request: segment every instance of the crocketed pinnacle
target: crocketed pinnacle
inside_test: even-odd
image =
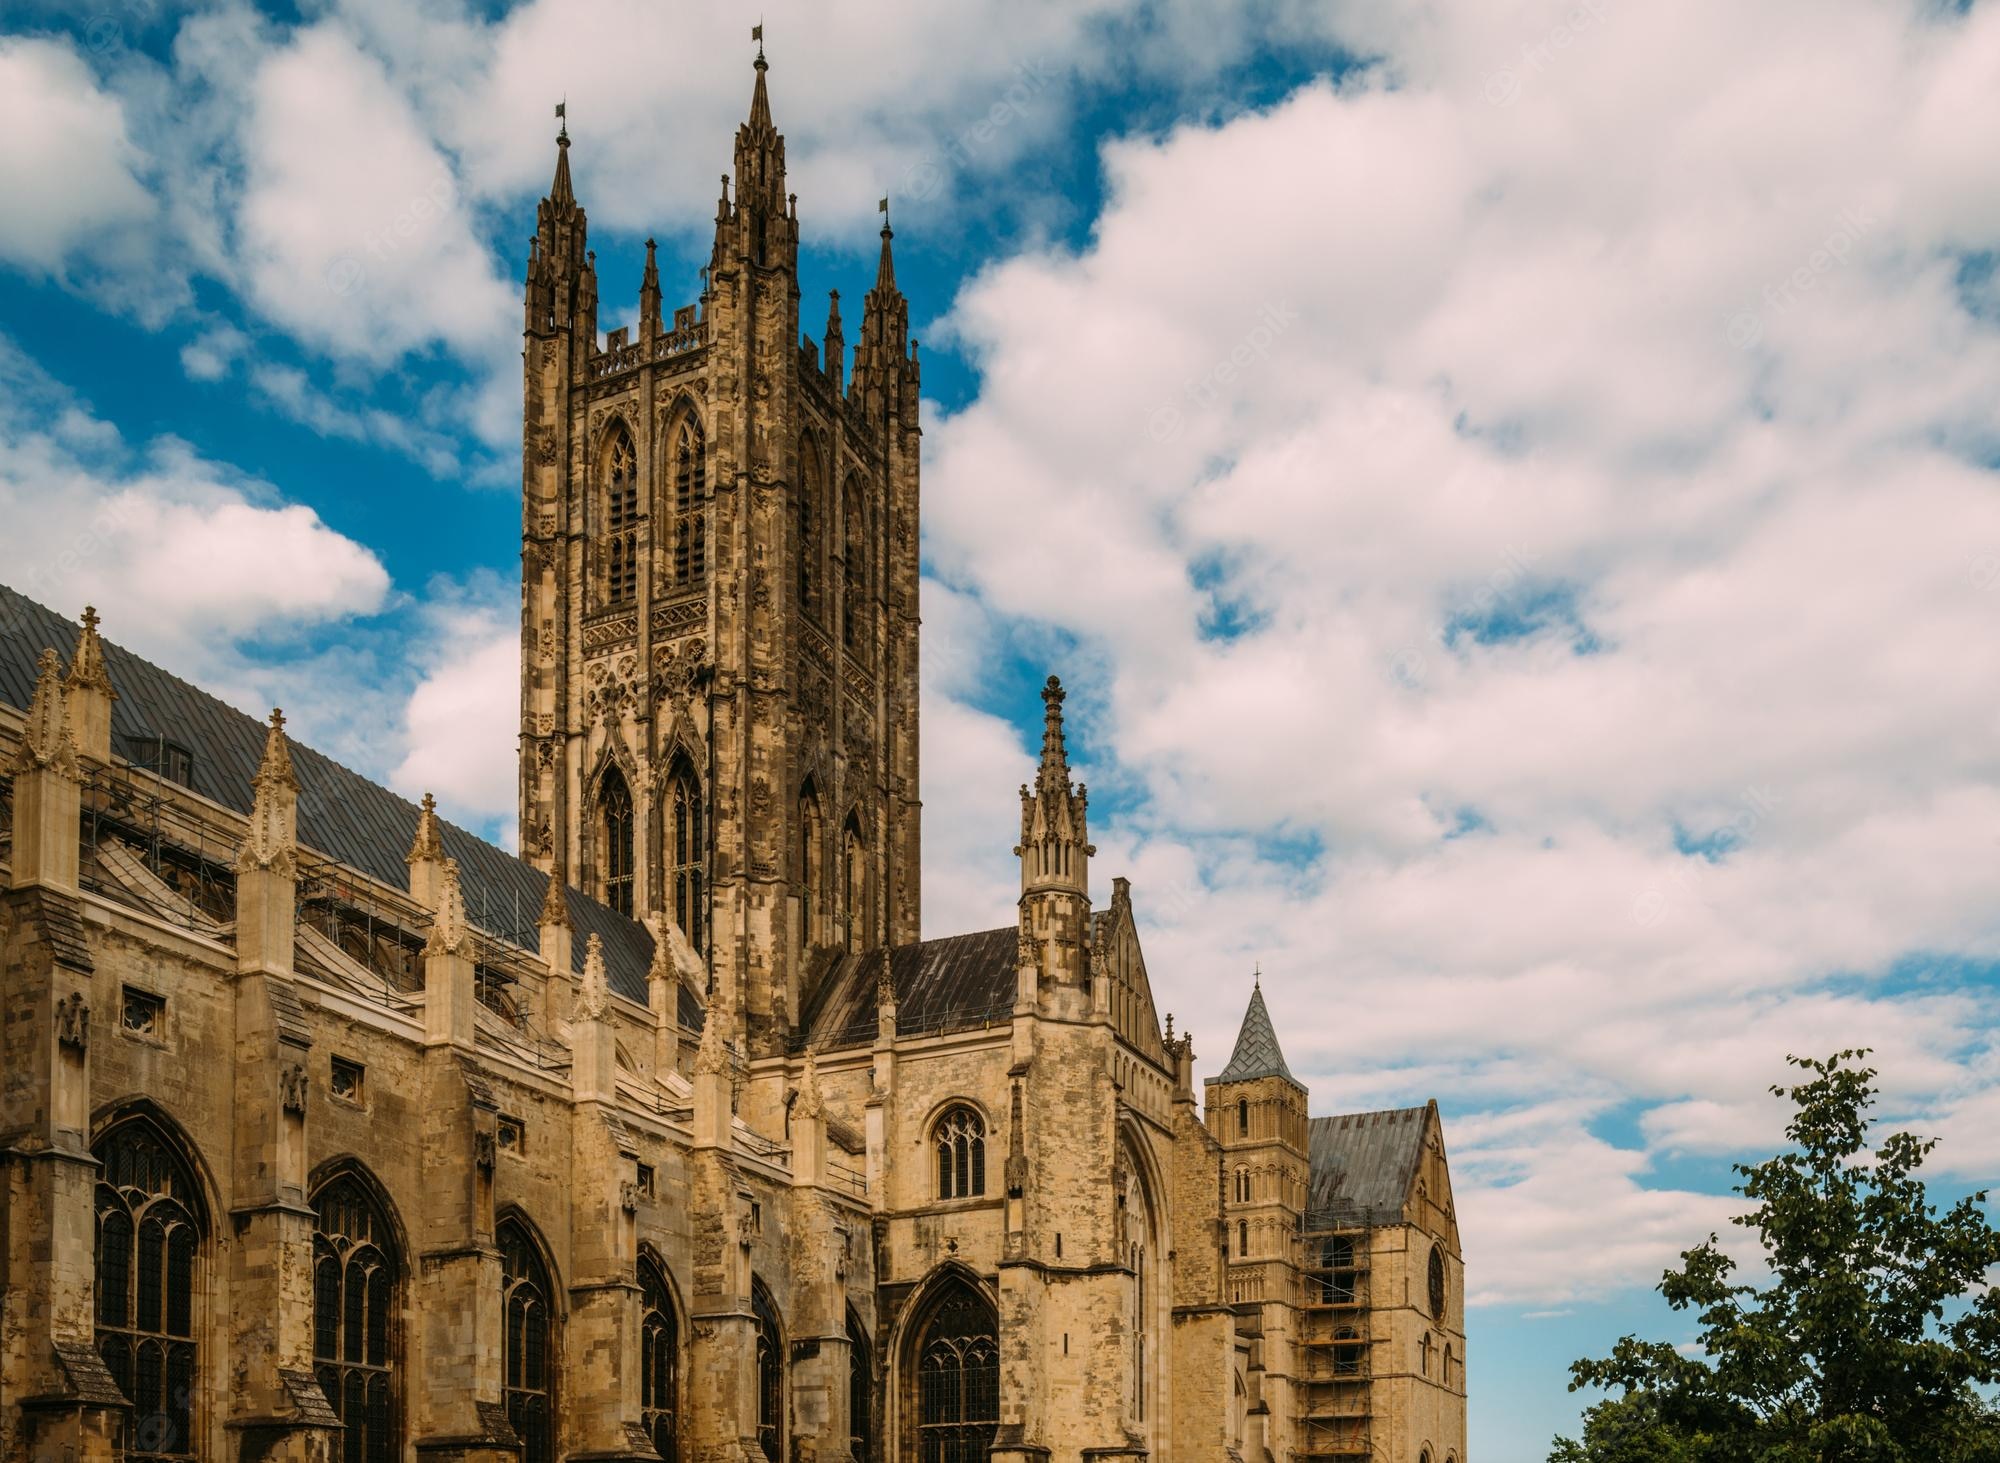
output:
[[[559,866],[546,881],[544,896],[537,919],[538,927],[574,928],[567,902],[562,874]]]
[[[99,617],[93,606],[85,606],[76,648],[65,684],[68,689],[87,689],[99,691],[115,699],[116,693],[112,686],[105,663],[102,644],[98,633]]]
[[[422,798],[412,845],[406,856],[406,863],[413,864],[423,861],[440,859],[443,855],[440,829],[435,809],[435,797],[427,791]]]
[[[458,862],[454,859],[445,859],[437,911],[424,950],[425,955],[470,954],[472,950],[472,937],[462,889]]]
[[[62,685],[64,669],[58,652],[45,648],[38,660],[36,681],[21,742],[12,766],[16,776],[48,768],[74,780],[80,775],[75,744]]]

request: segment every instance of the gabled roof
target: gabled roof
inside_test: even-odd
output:
[[[192,791],[247,816],[267,730],[263,723],[106,639],[105,664],[118,697],[112,708],[113,753],[125,757],[141,737],[164,737],[193,753]],[[291,750],[299,787],[297,827],[300,844],[396,889],[408,888],[407,851],[417,823],[417,805],[296,741]],[[441,819],[443,852],[458,860],[469,917],[482,930],[532,952],[539,944],[535,922],[546,892],[547,876],[521,859]],[[68,660],[79,638],[77,624],[0,584],[0,702],[24,709],[32,697],[38,655],[46,648],[56,649]],[[575,930],[573,971],[580,974],[589,935],[599,935],[612,989],[644,1005],[653,941],[646,927],[571,889],[564,891]],[[683,986],[678,1011],[682,1024],[700,1027],[701,1003]]]
[[[1285,1062],[1259,984],[1255,985],[1229,1062],[1217,1076],[1207,1081],[1219,1083],[1245,1081],[1269,1077],[1279,1077],[1302,1087]]]
[[[871,1044],[877,1035],[877,986],[886,953],[897,998],[897,1030],[903,1036],[935,1034],[1010,1021],[1016,994],[1018,931],[1009,927],[836,957],[820,978],[803,1008],[794,1046],[826,1051]]]
[[[1429,1107],[1417,1107],[1309,1119],[1309,1228],[1343,1228],[1399,1222],[1423,1155]]]

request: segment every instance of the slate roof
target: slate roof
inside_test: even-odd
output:
[[[1254,987],[1229,1063],[1210,1082],[1236,1082],[1276,1076],[1303,1087],[1285,1063],[1259,984]]]
[[[1309,1119],[1309,1195],[1307,1229],[1398,1223],[1422,1156],[1428,1107],[1417,1107]]]
[[[137,739],[160,735],[193,751],[192,791],[247,816],[266,735],[265,724],[106,639],[104,661],[117,696],[112,713],[113,751],[126,756]],[[406,857],[416,826],[418,806],[295,740],[291,750],[299,784],[298,833],[301,845],[395,888],[408,888]],[[468,912],[475,926],[532,951],[536,945],[535,918],[544,898],[548,877],[525,861],[440,818],[443,851],[458,860]],[[33,694],[36,659],[44,648],[55,648],[68,663],[78,639],[77,624],[0,584],[0,701],[25,710]],[[619,993],[644,1005],[653,941],[646,927],[571,889],[565,895],[576,930],[573,967],[580,974],[589,934],[601,937],[610,985]],[[703,1022],[700,1001],[683,986],[678,1003],[681,1023],[698,1029]]]
[[[897,996],[897,1028],[903,1036],[934,1034],[1010,1021],[1016,992],[1017,928],[1011,926],[895,947],[886,951]],[[817,982],[803,1008],[793,1045],[827,1051],[872,1043],[877,1033],[876,988],[885,952],[881,948],[857,954],[840,954]]]

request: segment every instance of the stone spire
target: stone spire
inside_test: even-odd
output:
[[[288,875],[296,871],[296,801],[298,789],[281,710],[274,708],[270,715],[263,758],[253,782],[254,794],[248,829],[237,859],[237,871],[269,870]]]
[[[63,666],[58,652],[46,648],[37,660],[37,678],[23,731],[23,738],[14,760],[13,771],[16,776],[49,769],[73,782],[80,777],[76,748],[63,687]]]
[[[1299,1086],[1298,1081],[1285,1062],[1262,992],[1260,978],[1253,986],[1253,991],[1229,1062],[1213,1081],[1220,1082],[1248,1081],[1268,1077],[1280,1077]]]

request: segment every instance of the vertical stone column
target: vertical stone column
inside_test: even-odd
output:
[[[494,1235],[495,1100],[475,1061],[476,961],[456,861],[445,860],[432,932],[425,947],[425,1050],[423,1056],[423,1166],[419,1215],[420,1243],[417,1307],[421,1320],[410,1373],[424,1382],[413,1390],[412,1412],[418,1457],[438,1463],[518,1463],[518,1440],[506,1418],[502,1397],[502,1270]]]
[[[692,1342],[689,1349],[688,1410],[684,1435],[690,1463],[764,1463],[757,1441],[756,1332],[751,1300],[748,1221],[739,1192],[739,1177],[730,1154],[733,1062],[727,1039],[727,1011],[712,1002],[694,1065],[693,1151],[688,1156],[690,1230],[694,1238],[690,1303]]]
[[[57,654],[44,651],[20,746],[9,768],[15,778],[12,889],[0,898],[0,1130],[11,1135],[0,1180],[9,1185],[0,1273],[8,1294],[7,1323],[0,1335],[0,1457],[54,1458],[83,1463],[114,1463],[126,1403],[94,1348],[94,1162],[89,1152],[91,981],[94,971],[77,892],[80,773]]]
[[[655,1456],[641,1424],[641,1296],[636,1277],[636,1186],[629,1140],[615,1113],[616,1079],[615,1029],[601,944],[594,934],[587,942],[583,974],[572,1016],[572,1167],[570,1312],[565,1328],[569,1458],[610,1463],[649,1461]]]
[[[805,1463],[850,1463],[849,1379],[851,1347],[845,1317],[846,1228],[829,1193],[827,1121],[814,1050],[807,1049],[791,1107],[792,1211],[788,1228],[792,1292],[790,1391],[793,1458]]]
[[[226,1425],[242,1457],[317,1463],[330,1457],[338,1419],[321,1392],[313,1372],[313,1212],[306,1201],[309,1030],[292,986],[294,919],[297,877],[296,806],[298,791],[281,712],[273,710],[248,827],[236,861],[237,971],[234,982],[234,1150],[232,1168],[231,1312],[228,1323],[233,1381]]]

